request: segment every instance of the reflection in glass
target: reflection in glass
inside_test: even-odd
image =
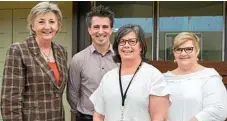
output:
[[[128,24],[137,24],[141,26],[144,30],[146,35],[147,48],[147,52],[146,56],[149,60],[150,59],[152,54],[151,53],[152,45],[153,20],[152,16],[154,15],[152,14],[153,8],[153,2],[151,1],[145,1],[141,2],[133,1],[126,1],[128,2],[122,1],[98,1],[97,3],[96,1],[96,6],[100,5],[101,4],[105,6],[110,8],[115,14],[114,24],[113,33],[111,37],[111,43],[113,43],[115,34],[119,28],[123,25]]]
[[[160,6],[159,29],[159,34],[160,38],[159,43],[159,58],[165,60],[172,60],[174,59],[172,50],[173,40],[176,35],[181,32],[186,31],[193,32],[199,37],[200,41],[200,51],[199,60],[222,60],[222,38],[223,26],[224,26],[222,9],[223,7],[223,2],[198,2],[190,1],[188,2],[160,2]]]

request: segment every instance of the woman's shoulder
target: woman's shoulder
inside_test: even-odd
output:
[[[213,68],[206,68],[206,72],[203,73],[204,78],[218,78],[222,80],[222,76]]]
[[[215,70],[217,69],[211,68],[207,68],[206,66],[206,72],[212,75],[219,75],[217,71]]]
[[[156,78],[163,78],[163,74],[155,67],[152,65],[148,63],[145,62],[143,63],[141,69],[142,67],[141,71],[139,71],[141,75],[141,76],[145,77],[145,76],[153,79]]]
[[[11,49],[19,49],[20,47],[23,43],[19,42],[14,42],[16,43],[12,43],[9,47]]]
[[[205,78],[209,77],[218,76],[219,77],[220,76],[218,72],[213,68],[208,68],[206,67],[202,70],[194,73],[192,74],[196,77]]]
[[[105,74],[106,75],[111,75],[118,74],[119,70],[119,67],[116,67],[112,69]]]
[[[150,74],[153,73],[160,73],[161,75],[161,73],[157,68],[150,64],[145,62],[143,62],[142,66],[143,70]]]
[[[158,70],[157,68],[150,64],[146,62],[143,62],[142,66],[143,68],[151,71]]]
[[[12,43],[9,47],[9,49],[18,50],[20,50],[24,48],[27,48],[27,44],[25,39],[24,41]]]
[[[164,73],[163,72],[164,77],[168,80],[169,79],[174,79],[172,80],[177,79],[199,79],[197,78],[201,79],[213,77],[220,77],[219,73],[213,68],[209,68],[205,67],[205,68],[199,71],[187,74],[181,75],[176,75],[173,73],[171,72],[173,71],[168,71]]]

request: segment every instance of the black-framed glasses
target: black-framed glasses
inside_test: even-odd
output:
[[[132,46],[136,45],[137,43],[137,38],[132,38],[127,40],[125,39],[120,39],[120,41],[118,43],[119,46],[124,46],[126,43],[127,41],[129,45]]]
[[[182,53],[183,50],[186,51],[184,52],[188,54],[193,52],[194,47],[186,47],[184,48],[176,48],[175,47],[174,52],[178,54]]]

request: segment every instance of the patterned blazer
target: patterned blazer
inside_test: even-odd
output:
[[[39,48],[37,43],[33,37],[29,37],[28,39],[20,43],[16,43],[11,45],[8,51],[6,58],[4,71],[3,75],[1,104],[1,108],[2,116],[4,121],[64,121],[64,110],[63,106],[62,97],[66,82],[68,78],[67,65],[67,51],[60,45],[52,42],[52,48],[55,59],[59,72],[60,76],[59,80],[59,84],[57,86],[56,80],[54,74],[52,70],[48,64],[42,56]]]

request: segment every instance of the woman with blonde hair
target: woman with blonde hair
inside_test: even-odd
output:
[[[182,32],[177,35],[174,40],[173,51],[176,62],[178,66],[177,68],[164,74],[166,80],[170,89],[171,97],[171,101],[172,103],[169,109],[168,114],[168,119],[171,121],[224,121],[227,116],[227,94],[226,89],[222,81],[222,78],[217,72],[214,68],[208,68],[201,65],[197,62],[200,49],[199,48],[199,41],[198,37],[194,34],[189,32]]]
[[[62,45],[57,44],[52,41],[58,31],[61,27],[62,19],[62,14],[60,10],[56,4],[48,2],[39,2],[36,6],[32,8],[30,13],[27,19],[28,21],[28,26],[32,35],[24,41],[19,43],[15,43],[10,46],[6,57],[4,70],[2,87],[1,108],[2,117],[4,121],[64,121],[64,111],[62,99],[63,90],[64,90],[66,82],[68,78],[67,69],[67,52]]]

